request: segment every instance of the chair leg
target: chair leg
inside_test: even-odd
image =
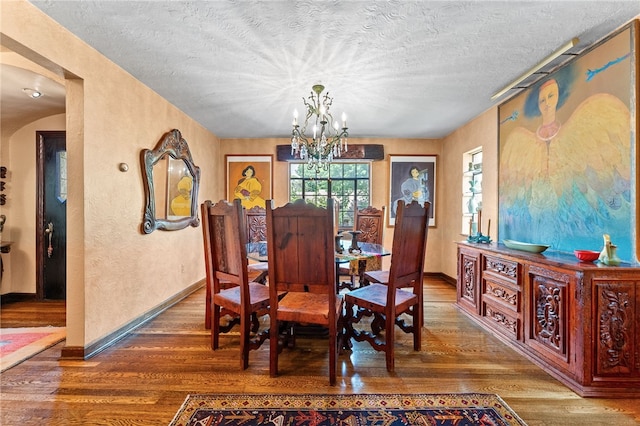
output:
[[[210,323],[211,335],[211,348],[214,350],[218,349],[219,345],[220,323],[220,318],[221,316],[220,311],[220,307],[211,302],[209,310],[211,319]]]
[[[393,372],[395,367],[394,362],[395,358],[394,357],[395,330],[395,323],[394,319],[387,316],[387,319],[385,323],[385,342],[384,347],[386,362],[386,367],[389,372]]]
[[[209,283],[207,282],[205,286],[206,287],[205,304],[205,329],[211,329],[211,314],[212,292],[211,287]]]
[[[412,317],[413,323],[414,345],[414,351],[421,351],[422,332],[421,332],[423,321],[423,310],[419,307],[423,304],[420,301],[420,305],[413,306],[413,313]]]
[[[354,312],[354,305],[350,303],[345,300],[345,315],[343,320],[344,334],[344,338],[345,342],[344,349],[349,350],[353,347],[351,342],[355,334],[353,326]]]
[[[240,350],[241,354],[240,359],[240,366],[242,370],[247,369],[249,363],[250,339],[250,333],[251,323],[250,318],[243,314],[240,320]]]
[[[336,382],[337,368],[337,358],[338,346],[337,331],[334,324],[334,327],[330,326],[329,347],[329,381],[331,386],[334,386]]]
[[[257,333],[259,329],[260,324],[259,319],[257,312],[253,312],[251,315],[251,326],[250,331],[253,333]]]
[[[337,326],[337,335],[338,355],[340,355],[346,350],[351,350],[350,342],[350,338],[348,336],[347,327],[346,322],[348,318],[346,313],[344,310],[343,313],[339,316]]]
[[[385,329],[386,320],[384,315],[380,313],[373,313],[373,318],[370,325],[372,332],[373,335],[375,336],[379,335],[381,331]]]
[[[276,377],[278,374],[278,368],[279,334],[279,324],[276,317],[274,310],[271,310],[270,321],[270,355],[269,368],[271,377]]]

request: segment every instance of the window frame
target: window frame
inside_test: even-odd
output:
[[[371,204],[371,174],[372,166],[371,161],[358,161],[348,162],[331,162],[329,170],[316,170],[308,168],[307,163],[299,162],[290,162],[288,166],[288,201],[292,202],[301,198],[314,203],[322,207],[326,207],[326,201],[329,196],[343,202],[346,196],[350,198],[349,203],[339,202],[339,227],[340,231],[353,229],[355,221],[355,209],[363,209]],[[303,171],[301,175],[293,176],[293,168],[300,166]],[[294,181],[302,181],[298,186],[300,192],[294,194]],[[337,187],[342,186],[340,195],[335,193]],[[354,167],[350,173],[345,173],[345,168]],[[337,168],[341,171],[339,175],[335,173]],[[345,188],[343,182],[351,183]],[[366,169],[365,176],[359,175]],[[317,188],[308,189],[310,185]],[[361,187],[365,181],[365,188]],[[319,184],[311,182],[319,182]]]

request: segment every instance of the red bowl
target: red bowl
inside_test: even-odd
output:
[[[577,258],[582,261],[587,262],[592,262],[598,259],[600,252],[596,251],[586,250],[574,250],[574,253]]]

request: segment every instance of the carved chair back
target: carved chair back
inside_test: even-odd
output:
[[[358,236],[358,240],[362,242],[382,244],[383,240],[383,235],[385,211],[385,205],[380,210],[373,206],[369,206],[360,210],[356,210],[355,217],[355,231],[362,231]]]
[[[245,218],[247,241],[249,243],[262,241],[266,241],[266,209],[259,206],[255,206],[245,210]]]

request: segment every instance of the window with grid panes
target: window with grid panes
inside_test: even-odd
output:
[[[326,207],[328,198],[333,197],[339,201],[339,223],[341,229],[352,229],[354,225],[355,210],[364,208],[370,205],[370,163],[364,162],[357,163],[332,163],[328,170],[321,170],[309,169],[306,163],[290,163],[289,202],[301,199],[311,202],[318,206]]]

